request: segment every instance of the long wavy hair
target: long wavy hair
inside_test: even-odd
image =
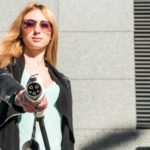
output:
[[[18,16],[14,21],[10,27],[9,31],[8,31],[3,40],[0,44],[0,68],[5,67],[12,62],[12,60],[16,59],[17,58],[23,53],[24,45],[22,41],[21,35],[22,31],[21,26],[22,28],[22,23],[25,15],[29,12],[36,9],[39,9],[47,19],[49,21],[52,23],[52,30],[51,39],[47,47],[46,48],[44,59],[55,67],[57,62],[57,56],[58,38],[58,30],[56,22],[54,17],[52,13],[46,6],[42,4],[30,3],[22,10]]]

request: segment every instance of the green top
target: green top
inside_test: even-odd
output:
[[[60,91],[60,89],[58,85],[54,82],[50,85],[50,86],[45,89],[45,95],[48,101],[48,106],[46,110],[44,112],[44,120],[47,133],[51,150],[61,150],[62,133],[61,132],[61,120],[62,116],[61,115],[58,111],[55,105],[57,101]],[[27,112],[21,116],[21,120],[19,124],[20,134],[20,150],[22,149],[22,145],[27,141],[31,139],[32,131],[33,127],[34,117],[33,113],[29,113]],[[37,124],[36,129],[36,136],[35,140],[39,143],[40,147],[41,150],[45,150],[45,148],[41,133],[38,122]],[[21,81],[21,84],[25,87],[30,76],[26,71],[27,70],[24,70]]]

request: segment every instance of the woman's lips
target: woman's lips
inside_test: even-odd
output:
[[[43,38],[37,37],[32,37],[33,41],[36,42],[40,42],[42,39]]]

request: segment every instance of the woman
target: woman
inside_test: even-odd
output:
[[[23,143],[30,139],[31,137],[34,116],[32,112],[40,112],[44,111],[45,120],[45,124],[51,149],[52,150],[74,150],[74,138],[72,122],[72,100],[70,82],[67,77],[66,77],[56,69],[58,36],[57,27],[55,20],[52,14],[48,8],[41,4],[35,4],[33,3],[26,6],[26,7],[20,14],[16,19],[12,25],[8,33],[2,42],[0,46],[0,116],[0,148],[3,150],[18,150],[22,148]],[[27,98],[25,88],[30,76],[37,74],[41,80],[44,88],[45,94],[36,104],[32,102]],[[40,143],[40,150],[45,150],[44,146],[39,128],[37,128],[36,136],[36,140]]]

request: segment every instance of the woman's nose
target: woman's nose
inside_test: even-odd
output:
[[[41,31],[40,25],[38,24],[36,24],[34,29],[34,33],[39,34]]]

